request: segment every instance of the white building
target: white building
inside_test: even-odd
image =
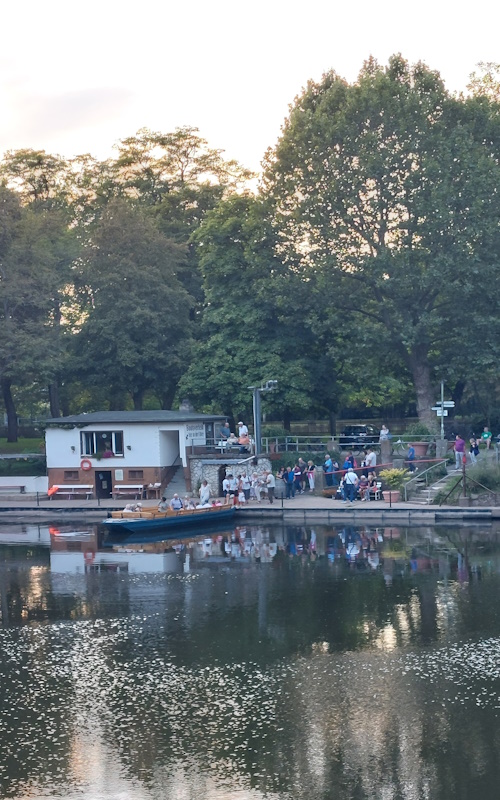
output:
[[[93,495],[102,498],[111,498],[122,487],[133,486],[166,485],[177,468],[183,468],[188,490],[192,488],[189,461],[193,456],[225,459],[224,455],[217,452],[217,436],[225,417],[200,414],[188,411],[114,411],[90,413],[47,420],[46,439],[46,450],[49,487],[58,485],[64,493],[64,487],[93,487]]]

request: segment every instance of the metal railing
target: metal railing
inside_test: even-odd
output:
[[[419,473],[405,483],[404,490],[405,501],[407,501],[410,493],[408,487],[416,488],[417,480],[420,484],[423,477],[425,480],[425,485],[427,489],[429,486],[429,478],[432,476],[429,474],[441,466],[446,468],[447,460],[443,459],[437,461],[425,470]],[[411,462],[415,464],[419,462]],[[445,473],[442,477],[446,477]]]

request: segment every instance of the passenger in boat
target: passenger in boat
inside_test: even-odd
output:
[[[164,496],[163,495],[158,505],[158,511],[167,511],[169,507],[169,504],[166,497]]]
[[[130,504],[126,504],[125,509],[124,507],[123,511],[128,513],[141,511],[142,509],[142,503],[128,503]]]
[[[184,509],[187,510],[194,510],[196,507],[196,505],[193,499],[194,498],[190,498],[186,495],[183,502],[184,504]]]
[[[182,510],[184,507],[182,499],[181,499],[177,493],[175,493],[169,505],[171,510]]]

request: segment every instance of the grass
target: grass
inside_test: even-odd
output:
[[[6,455],[28,453],[38,453],[43,454],[45,450],[44,438],[19,438],[17,442],[8,442],[4,439],[0,439],[0,455]]]
[[[467,469],[467,478],[471,478],[481,486],[476,485],[472,480],[467,482],[467,494],[486,494],[488,489],[494,492],[500,491],[500,466],[483,463],[479,463],[475,466]],[[451,504],[458,502],[458,498],[463,494],[463,490],[462,483],[457,481],[460,475],[456,474],[447,481],[445,485],[436,495],[433,502],[438,505],[443,501],[453,485],[459,483],[445,502]]]

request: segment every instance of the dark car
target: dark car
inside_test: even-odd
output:
[[[363,447],[378,444],[380,432],[379,429],[371,425],[356,424],[347,426],[343,429],[339,437],[339,445],[343,447],[348,447],[359,446]]]

